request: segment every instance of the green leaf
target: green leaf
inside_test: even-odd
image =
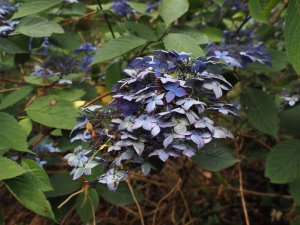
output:
[[[200,31],[192,27],[184,25],[180,25],[182,26],[177,26],[172,28],[171,31],[171,33],[178,33],[187,35],[193,38],[198,45],[203,44],[204,44],[208,43],[208,39],[207,35]]]
[[[50,177],[50,179],[53,189],[53,191],[46,192],[46,196],[50,198],[64,196],[72,193],[80,189],[81,185],[80,181],[76,180],[72,180],[71,176],[68,174],[54,174],[54,175]]]
[[[105,85],[108,91],[109,90],[118,82],[118,81],[122,79],[121,66],[121,62],[119,61],[112,63],[108,68],[106,72],[105,79]]]
[[[299,135],[300,133],[300,125],[299,127],[300,121],[300,105],[297,105],[293,107],[284,111],[280,112],[280,128],[286,132],[296,135]]]
[[[299,39],[300,35],[300,1],[298,0],[290,0],[287,12],[285,23],[285,43],[287,54],[291,63],[297,72],[300,74],[300,43]]]
[[[6,113],[0,112],[0,128],[1,126],[0,133],[0,150],[11,149],[12,149],[25,152],[32,152],[28,150],[28,146],[25,132],[22,127],[18,124],[17,120],[12,116]]]
[[[64,31],[62,27],[58,24],[47,20],[41,17],[26,17],[22,19],[21,18],[20,22],[16,28],[17,31],[22,34],[32,37],[49,37],[54,33],[64,33]]]
[[[122,36],[116,39],[111,40],[108,42],[104,44],[96,51],[96,54],[92,64],[100,63],[115,58],[124,54],[146,43],[148,41],[146,40],[138,37],[136,36],[130,35],[128,36]]]
[[[271,182],[279,184],[292,182],[293,181],[300,177],[300,140],[288,140],[280,143],[273,147],[267,158],[266,165],[265,173],[266,177],[270,178]]]
[[[253,18],[255,20],[258,22],[266,22],[268,21],[268,17],[271,11],[274,7],[279,1],[280,0],[249,0],[248,5],[249,10],[250,14]]]
[[[189,8],[189,4],[188,0],[162,0],[159,7],[159,12],[167,26],[179,18],[187,12]]]
[[[211,27],[207,27],[200,31],[207,35],[209,41],[214,42],[219,42],[223,40],[222,30],[218,29],[220,28]]]
[[[247,92],[241,95],[241,102],[244,109],[247,112],[249,121],[255,128],[262,132],[276,137],[279,127],[279,118],[276,105],[271,97],[267,94],[261,90],[249,89]]]
[[[234,157],[230,148],[219,141],[212,141],[199,151],[197,155],[193,159],[195,162],[203,168],[210,171],[217,172],[233,165],[238,162],[240,161]]]
[[[22,167],[14,161],[5,157],[0,157],[0,180],[8,179],[16,177],[23,174],[27,172],[27,170],[26,169]]]
[[[79,38],[77,34],[69,31],[64,31],[66,32],[62,34],[58,34],[56,33],[51,36],[51,40],[52,40],[59,46],[65,50],[72,51],[78,48],[81,44],[80,38]]]
[[[297,204],[298,205],[300,205],[300,179],[297,180],[289,184],[289,191]]]
[[[33,180],[35,179],[40,190],[43,191],[49,191],[53,190],[51,183],[47,174],[45,170],[36,162],[32,160],[28,159],[22,159],[22,164],[23,168],[24,168],[31,172],[33,176]]]
[[[61,99],[69,101],[74,101],[79,99],[85,95],[85,91],[81,89],[73,88],[63,88],[65,89],[60,89],[52,90],[49,92],[51,95],[55,95]]]
[[[0,50],[1,50],[7,53],[12,54],[18,54],[27,53],[26,51],[13,42],[7,38],[0,38]]]
[[[68,129],[71,130],[75,125],[76,121],[77,113],[72,103],[68,101],[61,99],[54,95],[47,96],[41,97],[37,99],[30,105],[25,109],[29,117],[34,121],[49,127],[64,129]]]
[[[61,3],[64,0],[50,0],[52,1],[46,0],[32,0],[24,3],[19,7],[18,8],[17,12],[13,15],[13,19],[17,19],[18,18],[27,16],[35,14],[41,12]]]
[[[76,201],[76,206],[75,204],[76,210],[76,211],[80,217],[82,221],[82,222],[86,223],[90,222],[90,221],[95,213],[99,205],[99,197],[97,191],[94,189],[89,189],[86,193],[84,192],[79,195]]]
[[[296,217],[292,220],[291,225],[300,225],[300,217],[298,216]]]
[[[123,205],[135,203],[130,192],[129,188],[123,183],[121,183],[118,187],[118,189],[114,192],[110,191],[107,187],[106,185],[101,185],[97,186],[97,190],[99,194],[103,199],[112,204],[117,205]],[[144,200],[143,199],[143,197],[139,193],[135,191],[135,195],[138,201]]]
[[[195,39],[187,35],[183,34],[169,33],[164,39],[164,44],[166,49],[169,50],[183,51],[189,53],[191,53],[194,57],[203,56],[204,54],[204,52],[200,47]]]
[[[6,186],[8,189],[20,203],[30,210],[42,216],[44,216],[52,219],[55,220],[55,218],[50,204],[47,200],[43,192],[36,187],[35,182],[32,178],[32,177],[25,174],[9,180],[5,181]]]
[[[150,41],[154,41],[158,39],[153,30],[147,25],[142,23],[131,22],[127,22],[122,24],[122,26],[123,26],[131,32],[132,34],[142,38]]]
[[[26,136],[28,137],[32,130],[32,121],[27,117],[23,119],[18,122],[21,127],[22,127],[25,132]]]
[[[17,90],[10,93],[3,98],[0,105],[0,110],[1,110],[13,105],[18,102],[24,98],[32,92],[33,88],[32,86],[25,86]]]

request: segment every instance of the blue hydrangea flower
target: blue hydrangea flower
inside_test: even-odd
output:
[[[176,96],[178,97],[182,97],[186,95],[187,95],[187,93],[185,89],[181,87],[179,82],[174,82],[176,83],[170,83],[164,84],[164,88],[169,92],[167,92],[165,97],[167,102],[170,103]]]

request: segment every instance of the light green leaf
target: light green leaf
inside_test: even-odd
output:
[[[108,186],[104,185],[97,186],[97,190],[99,194],[103,199],[112,204],[117,205],[124,205],[134,203],[134,201],[130,192],[129,188],[123,183],[121,183],[118,187],[118,189],[114,192],[110,191],[107,187]],[[139,193],[135,191],[135,195],[138,201],[140,201],[144,198]]]
[[[131,2],[128,2],[128,3],[135,11],[139,13],[144,14],[146,13],[147,5],[148,4],[136,2],[129,1]]]
[[[285,43],[287,54],[291,63],[299,75],[300,73],[300,43],[299,39],[300,35],[300,0],[290,0],[287,12],[285,24]]]
[[[266,177],[270,178],[271,182],[274,183],[280,184],[284,183],[288,183],[300,178],[300,140],[288,140],[280,143],[273,147],[267,158],[266,165],[265,173]]]
[[[32,92],[33,88],[32,86],[25,86],[17,90],[10,93],[3,98],[0,105],[0,110],[1,110],[13,105],[18,102],[24,98]]]
[[[267,94],[261,90],[249,89],[247,92],[241,95],[241,102],[244,109],[247,112],[249,121],[255,128],[262,132],[276,137],[279,127],[279,118],[276,105],[272,98]]]
[[[69,101],[74,101],[79,99],[85,95],[85,91],[81,89],[73,88],[63,88],[65,89],[61,89],[51,90],[50,93],[51,95],[55,95],[61,99]]]
[[[31,0],[24,3],[19,7],[18,8],[17,12],[13,15],[13,19],[17,19],[18,18],[27,16],[35,14],[41,12],[50,8],[58,4],[64,1],[62,0],[50,0],[52,1],[46,0]]]
[[[81,185],[80,181],[78,180],[72,180],[71,176],[68,174],[56,174],[52,176],[51,175],[50,179],[53,189],[53,191],[46,192],[46,196],[50,198],[64,196],[72,193],[80,189]]]
[[[1,157],[0,155],[0,180],[8,179],[16,177],[23,174],[27,172],[27,170],[26,169],[22,167],[14,161],[5,157]]]
[[[27,117],[23,119],[18,122],[21,127],[22,127],[25,132],[26,136],[27,136],[31,133],[32,129],[32,121]]]
[[[77,114],[72,102],[61,99],[54,95],[47,96],[41,97],[37,99],[30,105],[25,109],[29,117],[34,121],[49,127],[64,129],[71,129],[75,126]]]
[[[177,26],[172,29],[171,28],[171,33],[178,33],[187,35],[193,38],[198,45],[203,44],[204,44],[208,43],[208,39],[207,35],[200,31],[195,28],[189,26],[181,25],[182,26]]]
[[[222,32],[219,28],[213,27],[207,27],[200,31],[207,35],[209,41],[214,42],[219,42],[223,40],[223,37]]]
[[[200,47],[195,39],[187,35],[183,34],[169,33],[164,39],[164,44],[166,49],[169,50],[175,50],[181,52],[181,51],[185,52],[190,53],[195,57],[202,56],[204,55],[204,52]]]
[[[219,141],[212,141],[199,151],[197,155],[193,159],[195,162],[203,168],[210,171],[217,172],[233,165],[238,162],[240,161],[234,157],[230,148]]]
[[[76,210],[76,211],[80,217],[82,221],[82,222],[87,223],[92,219],[93,215],[97,209],[99,205],[99,197],[97,191],[94,189],[89,189],[86,193],[84,192],[79,195],[76,201],[76,206],[75,204]]]
[[[32,180],[36,180],[37,185],[41,191],[49,191],[53,190],[53,189],[48,176],[45,170],[36,162],[32,160],[28,159],[22,159],[22,164],[23,168],[27,169],[31,173],[33,177]]]
[[[167,26],[169,25],[177,19],[179,18],[187,12],[189,8],[189,4],[188,0],[162,0],[160,4],[159,9],[160,14],[165,22]]]
[[[30,152],[28,149],[28,145],[27,143],[25,131],[23,129],[18,123],[16,119],[12,116],[6,113],[0,112],[0,128],[1,126],[0,133],[0,150],[11,149],[12,149],[25,152]]]
[[[5,181],[6,186],[8,189],[20,203],[30,210],[42,216],[44,216],[52,219],[55,220],[55,218],[50,204],[47,200],[45,196],[42,191],[37,188],[35,182],[32,178],[32,177],[25,174],[9,180]]]
[[[127,36],[122,36],[116,39],[111,40],[108,42],[104,44],[97,51],[95,57],[92,63],[93,64],[100,63],[115,58],[124,54],[146,43],[148,41],[146,40],[138,37],[136,36],[131,35]]]
[[[289,184],[289,191],[297,204],[298,205],[300,205],[300,179],[297,179],[297,180]]]
[[[20,22],[16,28],[17,31],[22,34],[32,37],[49,37],[54,33],[64,33],[64,31],[62,27],[58,24],[51,21],[49,21],[41,17],[26,17],[22,19],[21,18]]]
[[[250,14],[253,18],[255,20],[259,22],[266,22],[268,21],[268,17],[271,11],[274,7],[279,1],[280,0],[249,0],[248,5],[249,10]]]

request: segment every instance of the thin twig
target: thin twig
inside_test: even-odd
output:
[[[137,200],[132,187],[129,180],[126,180],[126,182],[128,186],[131,193],[133,199],[138,209],[139,214],[140,216],[141,224],[144,225],[145,225],[142,211],[140,206],[138,200]]]
[[[237,29],[234,36],[237,36],[243,27],[251,18],[251,16],[246,15],[243,21],[239,27]]]
[[[0,93],[8,92],[13,91],[20,89],[19,87],[14,87],[16,88],[12,88],[4,89],[0,90]]]
[[[181,186],[182,182],[182,181],[180,178],[177,183],[171,191],[161,199],[160,200],[157,204],[153,218],[153,220],[152,225],[155,225],[156,221],[156,218],[159,207],[162,202],[170,196]]]
[[[243,178],[242,174],[241,163],[238,163],[237,165],[239,180],[239,189],[241,197],[241,201],[243,210],[244,218],[245,216],[245,221],[246,225],[250,225],[250,222],[247,208],[247,204],[246,204],[244,192],[243,187]],[[238,158],[240,158],[239,155],[240,151],[243,147],[243,137],[241,140],[239,145],[238,142],[239,138],[238,137],[235,141],[235,145],[236,151]]]
[[[111,23],[109,21],[105,11],[104,11],[102,6],[100,0],[97,0],[97,4],[99,5],[100,9],[102,12],[105,20],[108,26],[110,31],[113,38],[114,39],[115,39],[115,35],[112,28]]]
[[[111,93],[112,92],[107,92],[109,93],[106,93],[93,99],[82,106],[83,108],[88,106],[99,100],[100,100],[105,97],[109,96]]]

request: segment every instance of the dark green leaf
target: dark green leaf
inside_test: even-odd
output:
[[[296,106],[289,109],[285,110],[280,113],[280,126],[283,131],[296,135],[299,135],[300,133],[300,125],[299,127],[300,121],[300,105],[296,105]]]
[[[289,185],[289,191],[297,204],[300,205],[300,179],[299,179],[295,181],[290,184]]]
[[[129,188],[123,183],[119,185],[117,190],[114,192],[110,191],[107,187],[106,185],[101,185],[97,186],[97,190],[99,194],[103,199],[112,204],[117,205],[123,205],[135,203],[130,192]],[[139,193],[135,191],[135,195],[139,202],[140,201],[144,198],[139,194]]]
[[[8,179],[16,177],[23,174],[27,172],[27,170],[26,169],[22,167],[14,161],[5,157],[0,156],[0,180]]]
[[[51,95],[55,95],[61,99],[69,101],[74,101],[79,99],[85,95],[85,91],[81,89],[73,88],[66,88],[62,89],[56,90],[51,90],[50,93]]]
[[[76,211],[80,217],[82,221],[82,222],[86,223],[90,222],[98,207],[99,203],[99,197],[97,191],[93,189],[90,189],[86,192],[84,192],[79,195],[76,201]]]
[[[300,35],[300,12],[299,14],[300,6],[300,1],[298,0],[290,0],[287,12],[285,24],[285,44],[287,52],[287,54],[291,63],[297,72],[300,74],[300,43],[299,39]]]
[[[271,11],[274,7],[279,1],[280,0],[249,0],[249,1],[248,5],[250,14],[253,18],[255,20],[259,22],[266,22],[268,21],[268,17]]]
[[[269,154],[267,158],[266,165],[265,175],[270,179],[272,183],[277,183],[279,184],[284,183],[288,183],[300,178],[300,140],[287,140],[289,141],[284,141],[276,145]]]
[[[114,83],[115,84],[120,80],[122,79],[121,66],[121,62],[119,61],[116,62],[111,64],[108,68],[105,75],[105,85],[108,91],[109,90],[113,87]]]
[[[212,141],[212,142],[208,144],[198,152],[197,156],[193,158],[196,163],[205,169],[211,171],[216,172],[229,167],[240,161],[237,159],[233,157],[232,151],[229,147],[218,141]]]
[[[42,191],[37,188],[34,181],[31,176],[26,176],[26,174],[25,174],[9,180],[5,181],[6,185],[9,190],[20,203],[30,210],[42,216],[44,216],[52,219],[55,220],[55,218],[50,204],[47,200],[45,196]]]
[[[257,129],[262,132],[276,137],[279,127],[279,118],[276,105],[273,100],[269,95],[262,91],[253,89],[249,89],[247,92],[241,95],[241,102],[244,109],[248,113],[249,122]]]
[[[50,179],[51,183],[53,187],[53,191],[47,192],[46,195],[47,197],[51,198],[55,197],[64,196],[72,193],[80,189],[81,185],[80,181],[76,180],[72,180],[71,176],[68,174],[56,174],[50,177]]]
[[[0,50],[1,50],[7,53],[12,54],[20,54],[25,53],[27,52],[12,41],[6,38],[0,38]]]

